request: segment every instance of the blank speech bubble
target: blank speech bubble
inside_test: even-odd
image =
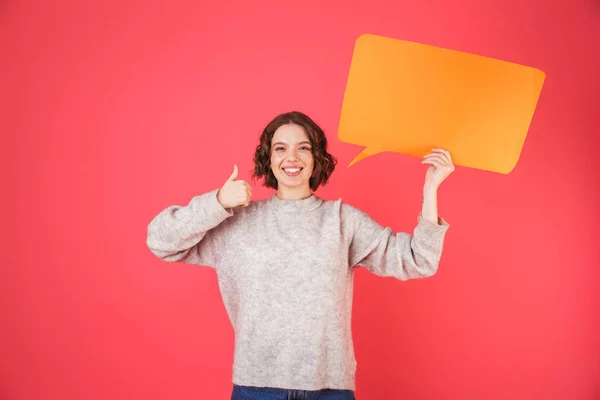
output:
[[[453,50],[364,33],[356,41],[341,112],[338,136],[341,141],[366,147],[348,166],[375,154],[390,151],[422,157],[433,148],[444,148],[452,154],[453,164],[506,174],[513,170],[519,158],[545,78],[545,73],[538,69],[513,63]]]

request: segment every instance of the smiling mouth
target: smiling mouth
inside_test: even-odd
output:
[[[298,167],[285,167],[287,168],[282,168],[282,169],[287,176],[298,176],[302,170],[304,168]]]

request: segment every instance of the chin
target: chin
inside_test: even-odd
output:
[[[306,186],[309,186],[309,180],[303,179],[291,179],[287,176],[283,176],[278,179],[278,184],[289,188],[298,188]]]
[[[288,182],[284,181],[283,180],[282,185],[289,188],[297,188],[302,187],[309,184],[307,183],[309,182]]]

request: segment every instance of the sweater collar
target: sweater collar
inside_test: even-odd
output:
[[[323,199],[317,196],[313,193],[308,197],[303,199],[297,200],[284,200],[279,198],[276,194],[272,196],[270,200],[269,200],[271,204],[276,210],[286,212],[295,212],[310,211],[315,209],[323,203]]]

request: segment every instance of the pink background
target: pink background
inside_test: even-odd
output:
[[[309,114],[328,132],[333,153],[341,160],[329,186],[317,193],[324,198],[341,197],[394,229],[412,231],[418,214],[425,167],[414,157],[385,153],[345,168],[361,149],[338,141],[336,131],[355,38],[367,32],[479,54],[540,68],[548,74],[519,164],[508,176],[459,167],[440,189],[440,212],[451,224],[439,273],[430,279],[404,282],[376,277],[361,269],[356,278],[353,323],[358,364],[357,399],[597,399],[600,394],[600,301],[598,187],[600,4],[596,0],[516,1],[369,1],[357,2],[287,1],[159,3],[127,0],[104,2],[47,2],[29,0],[0,2],[1,77],[3,208],[0,296],[0,399],[227,399],[230,394],[234,336],[219,295],[214,272],[208,268],[164,263],[150,254],[145,245],[147,224],[155,214],[170,204],[186,204],[192,196],[221,186],[236,162],[247,180],[259,132],[273,115],[296,108]],[[271,192],[257,187],[255,198],[265,198]]]

